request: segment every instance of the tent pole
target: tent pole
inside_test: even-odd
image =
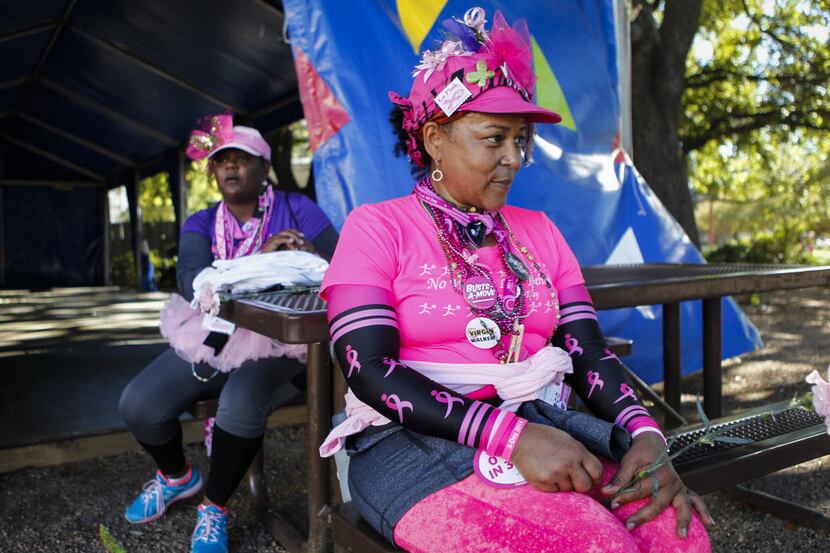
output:
[[[111,247],[112,249],[111,232],[110,207],[109,202],[109,188],[104,190],[103,205],[103,220],[104,224],[103,235],[103,282],[104,286],[112,286],[112,281],[111,275],[112,271]]]
[[[625,0],[614,0],[615,34],[617,46],[616,50],[620,101],[620,134],[620,146],[633,161],[634,157],[633,128],[632,121],[632,108],[631,87],[632,83],[631,66],[631,46],[629,12],[629,2]]]
[[[143,240],[143,233],[141,215],[141,209],[139,204],[140,186],[139,174],[136,170],[129,173],[131,177],[126,184],[126,188],[130,215],[130,221],[134,261],[136,272],[136,289],[142,290],[143,276],[141,257],[141,247]]]
[[[187,159],[182,150],[177,150],[171,164],[171,168],[169,175],[168,184],[172,199],[176,224],[176,237],[178,242],[180,235],[180,231],[187,217],[188,193],[188,184],[186,180],[187,164]]]
[[[5,270],[6,266],[5,257],[5,238],[3,230],[4,226],[4,219],[5,215],[4,210],[4,187],[0,185],[0,287],[5,287],[6,282],[5,277]],[[6,150],[6,141],[0,136],[0,178],[5,174]]]

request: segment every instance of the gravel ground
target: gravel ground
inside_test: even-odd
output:
[[[148,458],[140,453],[130,453],[78,463],[0,474],[0,553],[96,553],[105,551],[96,534],[99,523],[105,525],[130,553],[187,552],[195,515],[195,500],[174,506],[163,519],[147,525],[133,527],[122,518],[122,510],[153,471]],[[823,371],[830,361],[830,289],[769,294],[745,308],[764,336],[766,348],[725,364],[724,383],[725,412],[789,398],[808,389],[803,377],[815,368]],[[717,524],[710,532],[714,551],[727,553],[797,551],[830,552],[830,536],[764,514],[736,502],[719,492],[705,496]],[[302,527],[306,526],[304,427],[298,426],[270,430],[266,439],[266,468],[273,503],[289,520]],[[751,482],[750,487],[803,503],[830,515],[830,457],[824,457]],[[231,550],[237,553],[283,551],[256,521],[249,507],[247,490],[242,489],[231,502],[233,517],[230,530]],[[685,410],[691,414],[694,396],[701,383],[695,375],[684,382]],[[202,470],[208,466],[201,446],[188,446],[188,455]]]

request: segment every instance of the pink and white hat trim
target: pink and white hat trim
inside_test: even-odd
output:
[[[251,127],[238,125],[234,126],[232,116],[227,114],[208,116],[203,120],[202,129],[192,131],[186,150],[186,154],[190,159],[197,160],[212,156],[218,152],[226,149],[235,148],[264,159],[270,162],[272,150],[259,131]]]

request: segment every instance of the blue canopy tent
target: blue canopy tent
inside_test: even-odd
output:
[[[183,147],[196,121],[207,114],[231,111],[239,121],[258,127],[266,134],[303,117],[291,53],[282,36],[284,17],[280,1],[255,0],[183,2],[162,0],[97,2],[89,0],[4,1],[0,26],[0,281],[0,287],[37,287],[105,284],[109,276],[107,189],[126,185],[130,202],[133,243],[137,258],[142,235],[136,185],[139,178],[168,170],[176,216],[180,221],[186,212]]]
[[[703,258],[637,173],[625,150],[630,151],[627,73],[627,18],[623,1],[613,0],[514,2],[490,0],[478,2],[491,17],[498,8],[510,22],[524,17],[529,23],[538,82],[537,102],[564,115],[561,125],[539,125],[535,163],[520,172],[511,190],[510,203],[546,212],[564,233],[582,265],[642,262],[703,262]],[[462,15],[471,5],[469,0],[377,0],[353,3],[318,0],[285,0],[288,27],[300,77],[300,92],[310,130],[319,203],[338,225],[355,206],[408,194],[413,185],[407,160],[392,156],[395,138],[388,123],[389,89],[406,95],[411,84],[411,72],[424,50],[440,46],[443,19]],[[649,383],[662,380],[661,324],[659,307],[644,307],[601,313],[601,324],[607,333],[637,340],[631,364]],[[724,307],[724,356],[735,356],[761,344],[756,330],[730,299]],[[701,368],[700,306],[688,302],[682,306],[682,365],[687,373]]]

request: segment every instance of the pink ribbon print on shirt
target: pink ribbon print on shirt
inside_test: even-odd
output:
[[[383,364],[388,365],[389,367],[388,371],[385,373],[384,378],[387,378],[394,370],[397,366],[405,366],[392,358],[384,357],[383,360]]]
[[[406,401],[402,401],[396,394],[381,394],[381,400],[385,402],[386,406],[398,412],[400,424],[403,424],[404,416],[403,410],[408,408],[411,412],[414,410],[412,402]]]
[[[359,374],[362,365],[358,361],[358,353],[356,349],[353,349],[351,345],[347,345],[345,349],[346,349],[346,358],[349,363],[349,371],[347,377],[348,378],[352,377],[352,373],[355,368]]]
[[[565,345],[568,351],[569,355],[573,356],[574,354],[583,355],[583,349],[579,345],[579,341],[568,332],[565,336]]]
[[[620,391],[622,394],[618,399],[614,401],[614,405],[615,404],[621,401],[627,397],[629,397],[636,402],[637,397],[633,389],[625,383],[621,383],[620,386]]]
[[[591,387],[588,394],[588,398],[590,398],[594,390],[597,385],[601,390],[604,386],[604,381],[600,377],[599,373],[594,371],[587,371],[587,379],[588,383]]]
[[[442,391],[432,390],[431,395],[435,397],[438,402],[447,405],[446,415],[445,413],[444,419],[448,418],[452,411],[455,401],[463,405],[465,400],[455,397],[451,395],[446,391]]]

